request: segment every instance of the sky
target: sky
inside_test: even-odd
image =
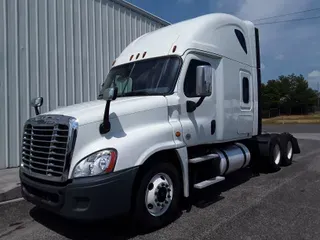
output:
[[[318,82],[320,86],[320,18],[311,20],[263,25],[257,25],[260,31],[262,82],[272,79],[276,79],[281,75],[295,74],[298,75],[302,74],[308,81],[310,87],[317,89]],[[252,21],[257,24],[259,23],[293,19],[296,18],[304,18],[320,16],[320,10],[307,12],[288,16],[257,21],[257,19],[317,8],[320,8],[320,0],[126,0],[129,2],[171,23],[175,23],[184,20],[211,13],[220,12],[232,14],[242,19]]]

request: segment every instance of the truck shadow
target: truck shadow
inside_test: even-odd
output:
[[[235,172],[229,175],[226,179],[226,180],[206,188],[207,189],[201,190],[196,190],[194,194],[193,193],[194,196],[192,200],[192,205],[198,208],[205,208],[215,203],[224,199],[224,198],[221,194],[244,183],[248,181],[254,177],[259,176],[259,173],[252,171],[252,169],[248,168],[247,168]]]
[[[115,219],[89,223],[76,222],[68,220],[36,207],[30,210],[30,215],[35,221],[49,229],[69,239],[92,239],[96,240],[103,239],[129,239],[142,234],[147,234],[145,233],[139,233],[133,230],[129,220],[124,218]],[[259,174],[255,174],[251,169],[243,169],[229,175],[226,181],[221,182],[205,190],[197,191],[194,195],[196,196],[191,200],[192,207],[205,208],[216,202],[225,199],[220,194],[246,182]],[[189,213],[183,213],[184,215]]]
[[[90,222],[88,223],[72,221],[51,213],[45,210],[35,207],[30,210],[30,215],[35,221],[60,235],[69,239],[80,240],[84,239],[88,240],[113,239],[129,239],[137,235],[131,228],[130,223],[123,218],[119,219],[108,220],[96,222]]]

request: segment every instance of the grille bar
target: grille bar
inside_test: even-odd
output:
[[[69,170],[70,163],[76,136],[77,124],[73,124],[75,119],[69,117],[57,115],[44,115],[46,116],[36,117],[28,120],[25,125],[24,130],[22,146],[22,158],[23,168],[26,173],[33,176],[54,181],[64,181]]]
[[[33,134],[26,132],[25,131],[25,135],[29,136],[38,137],[52,137],[52,135],[48,135],[38,134]],[[69,137],[67,136],[66,136],[55,134],[56,137],[65,138]]]
[[[53,174],[57,174],[61,173],[59,171],[55,171],[51,169],[47,169],[45,170],[42,168],[32,166],[34,165],[30,165],[26,167],[33,171],[35,171],[41,174],[47,174],[45,175]]]
[[[63,144],[67,144],[67,142],[65,141],[52,140],[50,141],[38,138],[38,139],[33,138],[36,136],[34,135],[32,135],[32,137],[28,139],[23,139],[26,141],[33,141],[45,143],[54,143]],[[52,136],[48,136],[52,138],[52,137],[56,137],[54,136],[50,135]]]
[[[32,143],[32,147],[35,148],[40,148],[38,149],[47,148],[61,150],[66,150],[66,148],[64,148],[53,146],[51,146],[47,147],[49,146],[44,146],[33,144]],[[22,144],[25,146],[27,146],[31,147],[31,144],[27,143]]]
[[[37,165],[48,166],[46,165],[48,164],[39,162],[33,163],[33,161],[28,160],[28,159],[24,157],[22,158],[23,162],[28,163],[30,166],[30,164],[33,165],[31,164]],[[52,167],[59,168],[63,169],[63,166],[56,165],[52,164],[52,165],[49,166]]]
[[[25,130],[29,131],[33,130],[38,131],[46,130],[47,129],[51,129],[47,127],[47,128],[32,127],[30,128],[31,127],[26,127]],[[68,132],[68,130],[64,129],[59,129],[59,131],[64,132]]]
[[[38,161],[36,162],[40,162],[42,159],[42,162],[47,162],[48,160],[53,161],[64,163],[64,160],[60,160],[48,157],[48,158],[41,157],[25,154],[27,153],[22,153],[24,157],[26,157],[27,160],[30,160],[35,162]],[[35,160],[36,158],[36,161]]]
[[[33,152],[41,154],[48,154],[45,152],[41,151],[33,150]],[[64,156],[64,154],[53,152],[50,153],[56,155],[60,156]],[[24,147],[23,146],[23,151],[30,151]]]

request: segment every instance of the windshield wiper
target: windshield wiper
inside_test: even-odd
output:
[[[165,95],[162,93],[153,92],[147,91],[135,91],[131,92],[125,93],[121,95],[119,95],[120,97],[123,96],[143,96],[158,95]]]

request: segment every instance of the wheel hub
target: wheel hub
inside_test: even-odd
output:
[[[159,173],[154,176],[150,181],[146,190],[145,197],[145,204],[148,211],[151,215],[156,216],[160,216],[164,214],[168,209],[171,203],[173,194],[173,186],[171,178],[166,174],[162,173]]]
[[[158,198],[157,198],[159,202],[164,202],[167,196],[167,189],[165,187],[161,187],[158,192],[157,195]]]

